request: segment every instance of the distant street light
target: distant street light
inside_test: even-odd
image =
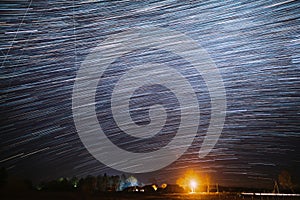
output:
[[[195,191],[196,185],[197,187],[197,182],[193,180],[190,181],[191,192],[194,193]]]

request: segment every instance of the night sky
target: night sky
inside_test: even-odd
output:
[[[160,182],[175,182],[186,170],[191,169],[203,174],[209,174],[214,182],[223,185],[272,187],[280,172],[285,169],[291,174],[293,183],[300,185],[300,36],[300,3],[296,1],[171,1],[96,1],[91,0],[79,1],[31,1],[1,1],[0,10],[0,39],[1,87],[0,166],[6,168],[13,175],[30,178],[35,181],[48,180],[63,177],[124,173],[106,166],[91,155],[80,139],[74,121],[72,107],[72,95],[77,72],[94,48],[105,42],[107,38],[138,28],[156,27],[169,29],[183,34],[192,39],[208,53],[221,75],[225,90],[227,107],[225,120],[221,136],[211,152],[202,159],[198,155],[212,117],[212,111],[209,90],[203,76],[197,74],[191,63],[173,52],[155,48],[143,48],[118,56],[100,77],[95,96],[95,109],[99,123],[106,135],[115,145],[127,151],[138,153],[155,151],[168,144],[175,135],[181,122],[180,117],[183,107],[171,90],[159,84],[140,85],[132,96],[129,107],[132,120],[141,127],[152,122],[149,116],[149,106],[160,104],[167,110],[167,119],[163,130],[155,137],[142,140],[124,133],[113,120],[111,106],[111,94],[118,80],[131,69],[151,62],[156,64],[159,77],[167,76],[170,72],[159,66],[163,64],[181,73],[189,82],[194,90],[199,104],[200,122],[193,125],[198,128],[192,144],[178,160],[160,170],[148,173],[134,174],[141,182],[148,183],[154,176]],[[149,78],[150,69],[144,71],[145,79]],[[91,74],[97,72],[96,68]]]

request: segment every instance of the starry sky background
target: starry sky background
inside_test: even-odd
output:
[[[201,127],[192,145],[182,157],[172,164],[156,172],[134,175],[141,181],[147,183],[154,176],[161,182],[173,182],[188,169],[210,174],[214,182],[225,185],[260,186],[272,187],[281,170],[287,170],[291,173],[293,182],[300,185],[300,120],[300,3],[296,1],[173,1],[96,1],[89,0],[75,1],[1,1],[0,10],[0,37],[1,89],[0,166],[6,167],[11,174],[28,177],[36,181],[54,179],[59,177],[122,173],[107,167],[92,157],[84,147],[77,134],[72,115],[72,91],[76,72],[91,49],[111,35],[136,27],[166,27],[183,33],[198,42],[210,55],[222,75],[227,95],[227,109],[225,125],[221,136],[213,151],[203,159],[197,157],[209,120],[209,99],[204,85],[200,108],[202,115]],[[113,64],[116,69],[126,60],[123,56]],[[140,57],[139,52],[133,52],[129,57]],[[161,56],[165,53],[156,51],[153,55]]]

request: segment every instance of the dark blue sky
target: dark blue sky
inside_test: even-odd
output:
[[[210,106],[209,94],[201,76],[196,77],[195,87],[199,87],[198,96],[201,118],[198,132],[193,144],[179,160],[159,171],[135,175],[145,183],[155,175],[160,182],[173,182],[187,169],[191,168],[202,173],[209,173],[215,182],[228,185],[263,186],[272,186],[280,171],[285,170],[289,171],[295,184],[300,184],[300,125],[299,121],[300,115],[300,4],[295,1],[225,1],[151,1],[145,2],[131,1],[20,1],[15,3],[9,2],[1,2],[0,9],[1,90],[0,165],[6,167],[10,173],[21,176],[26,176],[35,180],[51,179],[63,176],[84,176],[88,174],[96,175],[101,173],[118,174],[122,173],[107,167],[90,155],[80,140],[75,127],[72,114],[72,92],[77,71],[91,50],[107,38],[115,34],[135,28],[151,27],[163,27],[181,32],[194,40],[206,50],[219,70],[226,89],[227,109],[225,122],[221,137],[212,152],[204,158],[198,158],[198,153],[209,123],[210,115]],[[109,122],[103,120],[101,113],[109,103],[109,98],[102,97],[117,74],[128,67],[134,67],[134,57],[144,61],[142,55],[147,49],[122,56],[112,64],[112,70],[107,74],[108,78],[101,82],[96,95],[98,120],[109,128]],[[151,100],[150,104],[169,104],[176,107],[179,102],[159,95],[160,101],[155,101],[151,94],[163,90],[165,95],[170,95],[167,89],[157,85],[157,89],[141,88],[142,91],[150,91],[150,95],[143,96],[142,102]],[[169,65],[179,65],[184,69],[189,65],[180,58],[162,51],[154,50],[149,58],[165,62],[164,57],[172,58]],[[120,146],[128,150],[136,147],[138,152],[147,147],[147,143],[128,141],[124,136],[116,138],[116,143],[121,142]],[[176,132],[176,126],[172,127],[170,134]],[[175,124],[180,122],[174,117]],[[145,120],[140,123],[149,123]]]

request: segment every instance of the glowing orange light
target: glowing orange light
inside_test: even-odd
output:
[[[161,186],[161,188],[165,189],[167,186],[166,182],[165,184],[164,182]]]
[[[194,193],[195,191],[196,186],[197,188],[197,182],[195,180],[191,180],[190,182],[191,192]]]
[[[186,192],[191,193],[200,192],[202,187],[203,182],[202,179],[203,179],[201,173],[193,170],[188,170],[183,174],[182,174],[180,178],[177,179],[176,184],[182,187]]]

